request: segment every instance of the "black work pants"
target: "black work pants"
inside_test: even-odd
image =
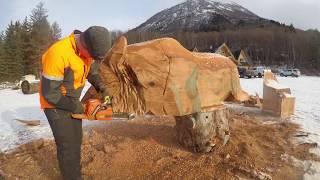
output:
[[[58,109],[45,109],[44,112],[48,120],[54,136],[57,148],[57,155],[59,166],[63,179],[68,180],[75,180],[81,179],[81,168],[80,164],[81,156],[82,132],[82,121],[80,120],[73,119],[70,112]]]

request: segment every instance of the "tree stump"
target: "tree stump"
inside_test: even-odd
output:
[[[38,92],[39,86],[39,82],[31,82],[30,84],[30,82],[26,80],[22,82],[21,85],[21,89],[24,95],[25,94],[33,94]]]
[[[195,152],[206,153],[212,151],[214,147],[223,146],[228,142],[230,137],[229,128],[229,111],[226,107],[222,107],[208,112],[203,112],[195,113],[190,115],[182,116],[175,117],[176,121],[176,126],[175,126],[177,133],[177,137],[180,144],[189,149],[191,149]]]

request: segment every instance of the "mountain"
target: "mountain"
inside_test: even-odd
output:
[[[158,38],[167,37],[176,38],[186,49],[193,50],[195,48],[201,52],[214,52],[222,43],[227,43],[231,50],[236,50],[241,49],[245,51],[254,64],[275,66],[273,65],[281,66],[286,65],[289,67],[295,67],[311,74],[320,72],[320,31],[304,31],[296,28],[292,25],[281,24],[275,21],[266,19],[259,16],[242,6],[234,2],[227,0],[187,0],[179,4],[158,13],[136,28],[126,32],[125,36],[127,37],[129,44],[136,43]]]
[[[153,32],[168,33],[180,31],[220,31],[224,29],[229,29],[233,27],[238,26],[252,25],[259,26],[271,23],[273,22],[263,18],[262,18],[247,9],[236,3],[231,1],[223,0],[188,0],[182,3],[165,10],[161,11],[133,30],[137,32],[149,31]]]

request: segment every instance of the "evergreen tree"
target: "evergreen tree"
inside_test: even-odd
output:
[[[22,46],[24,65],[24,75],[33,73],[32,69],[33,65],[30,60],[35,53],[34,49],[32,45],[31,38],[31,25],[26,16],[22,24],[21,31]]]
[[[44,3],[40,2],[32,11],[31,16],[30,14],[31,32],[30,31],[31,39],[31,46],[33,50],[33,51],[29,58],[30,64],[32,64],[31,71],[34,75],[39,75],[40,69],[41,56],[49,46],[51,43],[51,28],[49,23],[47,19],[47,11],[44,7]]]
[[[62,31],[57,22],[54,22],[51,26],[51,39],[52,43],[58,41],[61,37]]]
[[[4,33],[2,32],[0,32],[0,82],[4,80],[4,78],[3,73],[5,69],[4,62]]]
[[[47,11],[44,7],[44,3],[40,2],[32,11],[30,16],[25,18],[23,22],[21,23],[18,21],[14,23],[12,21],[4,32],[0,32],[0,81],[12,81],[20,79],[22,75],[31,74],[39,75],[41,58],[42,55],[52,43],[58,40],[61,36],[61,29],[56,21],[51,26],[47,19]]]
[[[0,72],[6,77],[7,80],[12,81],[19,79],[24,73],[24,69],[23,54],[22,50],[21,29],[21,25],[19,21],[15,22],[16,23],[11,22],[7,28],[5,32],[5,36],[3,48],[4,50],[4,54],[3,59],[4,57],[3,65],[4,71]]]

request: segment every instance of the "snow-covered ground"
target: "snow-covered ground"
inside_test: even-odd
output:
[[[3,89],[5,90],[0,90],[0,151],[6,151],[14,148],[18,145],[28,142],[31,140],[42,138],[52,138],[52,134],[44,114],[39,107],[39,94],[25,95],[19,90]],[[315,77],[304,76],[297,78],[289,78],[291,77],[284,78],[278,77],[280,83],[291,88],[293,95],[297,97],[296,114],[293,118],[293,121],[301,124],[305,131],[311,134],[304,140],[320,143],[320,77]],[[263,86],[263,79],[241,79],[241,84],[242,88],[251,94],[258,93],[262,98]],[[41,125],[37,127],[28,127],[13,119],[34,120],[41,120]],[[86,89],[91,85],[87,84]]]
[[[292,93],[296,98],[296,114],[292,117],[292,121],[302,125],[303,131],[309,133],[309,137],[302,137],[296,140],[304,142],[317,143],[320,145],[320,81],[320,77],[303,76],[298,78],[283,77],[277,77],[280,83],[283,85],[291,88]],[[304,180],[316,180],[320,179],[320,163],[311,161],[301,161],[297,160],[293,157],[290,157],[291,161],[298,167],[303,167],[305,171]],[[263,95],[263,79],[241,79],[241,84],[242,88],[251,94],[258,93],[261,98]],[[320,155],[320,147],[312,150],[313,153]]]
[[[3,152],[11,150],[19,145],[24,144],[33,140],[43,138],[52,138],[53,136],[47,120],[43,112],[40,108],[39,101],[39,94],[25,95],[19,90],[3,89],[5,90],[0,90],[0,152]],[[28,120],[40,120],[40,126],[33,127],[27,126],[15,120],[15,119]],[[82,94],[91,86],[88,82]],[[88,122],[85,123],[88,124]]]
[[[0,91],[0,151],[5,151],[13,148],[20,144],[25,143],[33,139],[44,138],[50,137],[52,135],[44,114],[40,109],[39,104],[39,94],[27,95],[23,95],[21,90],[14,90],[6,89]],[[27,127],[14,119],[31,120],[41,120],[41,125],[37,127]]]
[[[303,76],[298,78],[284,77],[276,77],[282,85],[286,86],[291,88],[292,93],[296,98],[296,114],[292,118],[293,121],[301,125],[305,132],[311,133],[308,137],[303,140],[313,142],[320,144],[320,82],[320,77]],[[241,85],[243,89],[251,94],[255,94],[257,92],[261,98],[263,95],[263,79],[241,79]]]
[[[25,95],[19,90],[3,89],[5,90],[0,90],[0,152],[10,151],[17,146],[39,138],[52,138],[52,133],[45,116],[39,106],[39,94]],[[304,137],[303,141],[320,143],[320,77],[315,77],[303,76],[298,78],[285,78],[277,77],[281,84],[290,87],[294,96],[296,97],[296,115],[292,117],[293,121],[301,125],[304,131],[310,133],[308,137]],[[262,98],[263,90],[263,79],[241,79],[241,85],[243,89],[253,95],[257,92]],[[299,161],[295,161],[308,170],[305,175],[304,179],[318,179],[320,176],[320,163],[316,163],[311,161]],[[41,125],[36,127],[27,127],[14,119],[31,120],[41,120]],[[85,121],[84,126],[94,125],[97,123]],[[320,155],[320,148],[313,150]],[[87,83],[85,90],[89,88],[91,84]]]

